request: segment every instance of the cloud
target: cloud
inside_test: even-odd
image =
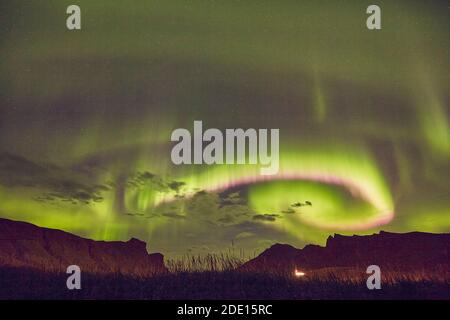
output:
[[[126,179],[126,186],[133,188],[152,187],[155,191],[166,192],[169,190],[168,184],[159,176],[155,174],[146,171],[142,172],[137,172],[129,175]]]
[[[198,191],[193,197],[186,200],[186,211],[189,216],[200,216],[206,218],[214,219],[218,214],[220,200],[218,194],[214,193],[209,193],[205,191]]]
[[[276,221],[277,218],[280,217],[279,215],[275,214],[258,214],[253,216],[253,220],[257,220],[262,221],[272,222]]]
[[[177,219],[186,219],[186,216],[181,215],[174,212],[166,212],[168,213],[164,213],[161,215],[168,218]]]
[[[252,238],[250,237],[255,237],[255,234],[251,232],[243,231],[245,232],[242,232],[236,235],[235,239],[237,240],[241,239]]]
[[[145,215],[141,213],[125,213],[125,215],[132,216],[136,216],[141,217]]]
[[[241,194],[238,190],[238,192],[233,192],[227,195],[221,196],[220,200],[220,207],[222,207],[232,205],[246,205],[247,203],[247,199],[241,196]]]
[[[121,179],[119,178],[115,184],[114,182],[115,187],[122,190],[122,193],[125,193],[125,189],[135,189],[137,190],[145,188],[149,188],[153,191],[163,193],[175,193],[175,197],[178,199],[182,199],[186,196],[183,192],[186,183],[182,181],[167,180],[159,175],[146,171],[129,174],[128,177],[124,175]]]
[[[298,207],[308,206],[312,206],[312,203],[309,201],[305,201],[304,203],[298,202],[292,204],[291,207],[297,208]]]
[[[217,220],[219,223],[228,224],[234,224],[235,222],[235,218],[233,216],[229,215],[225,215],[224,217],[220,218]]]
[[[172,181],[168,183],[168,187],[172,190],[178,193],[182,187],[183,187],[187,184],[185,182],[179,181]]]
[[[47,202],[60,201],[69,202],[73,204],[81,203],[86,204],[103,201],[103,192],[107,191],[111,188],[105,185],[96,183],[89,175],[80,173],[73,170],[59,167],[51,164],[41,163],[35,163],[20,156],[14,155],[7,153],[2,153],[0,156],[0,184],[4,186],[12,188],[17,187],[26,187],[35,189],[43,193],[34,199],[40,202]]]

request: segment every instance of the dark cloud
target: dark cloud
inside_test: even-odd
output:
[[[312,206],[312,203],[309,201],[305,201],[304,203],[298,202],[292,204],[291,207],[295,207],[293,208],[307,206]]]
[[[247,199],[244,197],[242,197],[240,192],[233,192],[226,195],[222,194],[220,196],[220,207],[222,207],[232,205],[246,205],[247,203]]]
[[[174,212],[165,212],[161,213],[153,213],[146,216],[147,219],[158,218],[164,217],[165,218],[180,220],[183,220],[187,218],[187,216],[179,214],[180,213]]]
[[[178,193],[183,186],[185,186],[186,183],[181,181],[173,181],[169,183],[168,182],[168,187],[172,190]]]
[[[203,190],[196,193],[193,197],[186,200],[186,212],[193,217],[198,216],[204,217],[202,218],[208,217],[215,220],[218,214],[220,200],[218,194],[214,193],[209,193]]]
[[[162,216],[169,218],[176,219],[186,219],[186,216],[181,215],[174,212],[168,212],[166,213],[162,213]]]
[[[146,171],[142,172],[137,172],[131,175],[127,178],[126,185],[133,188],[150,187],[155,190],[161,192],[165,192],[174,191],[179,198],[185,195],[179,193],[181,192],[186,183],[182,181],[172,181],[174,180],[167,181],[162,177],[156,174]]]
[[[62,168],[51,164],[41,163],[35,163],[20,156],[14,155],[7,153],[0,154],[0,183],[4,186],[12,188],[17,187],[25,187],[36,188],[43,193],[34,199],[40,202],[65,201],[74,204],[81,203],[88,204],[92,202],[99,202],[103,200],[102,193],[110,189],[108,186],[93,182],[88,175],[82,174],[75,172],[70,169]]]
[[[258,214],[253,216],[253,220],[258,220],[263,221],[274,222],[276,219],[280,217],[279,215],[275,214]]]
[[[145,215],[142,213],[125,213],[125,215],[132,216],[136,216],[141,217]]]
[[[3,152],[0,156],[0,183],[5,186],[10,187],[24,186],[25,187],[32,187],[50,183],[49,179],[50,175],[50,168],[36,164],[22,157]],[[46,181],[42,181],[44,177]]]
[[[145,171],[146,172],[137,172],[130,175],[126,180],[126,184],[128,187],[137,188],[146,187],[151,187],[156,190],[161,192],[168,191],[168,187],[166,182],[159,176],[149,172]]]
[[[227,215],[223,217],[218,219],[217,221],[220,223],[227,224],[234,224],[236,221],[236,219],[232,216],[228,214]]]

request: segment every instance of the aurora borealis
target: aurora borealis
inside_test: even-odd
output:
[[[232,245],[252,253],[279,241],[300,247],[309,243],[323,244],[330,233],[368,234],[381,230],[400,232],[415,231],[450,232],[450,154],[449,111],[450,55],[448,7],[447,2],[377,1],[382,10],[382,30],[370,31],[365,27],[367,1],[344,1],[336,4],[323,1],[76,1],[82,11],[82,31],[68,31],[65,27],[67,1],[2,1],[0,7],[0,216],[63,230],[94,239],[126,240],[133,236],[148,242],[148,249],[170,255],[224,251]],[[172,165],[170,133],[177,128],[191,128],[194,120],[201,120],[207,128],[280,128],[280,167],[277,175],[261,176],[258,165]]]

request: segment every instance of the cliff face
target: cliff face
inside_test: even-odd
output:
[[[292,270],[293,266],[305,270],[311,270],[325,268],[347,267],[351,268],[366,267],[373,264],[394,270],[429,270],[438,267],[450,270],[450,234],[435,234],[416,232],[402,234],[398,233],[383,232],[368,236],[345,236],[337,235],[328,238],[326,246],[309,245],[299,250],[288,245],[276,244],[242,266],[240,270],[247,270],[251,271],[260,270],[267,272],[283,270]]]
[[[100,274],[119,273],[135,276],[148,276],[158,273],[162,273],[167,271],[163,261],[163,255],[158,253],[148,254],[146,248],[146,243],[134,238],[126,242],[115,241],[111,242],[96,241],[79,237],[63,231],[38,227],[29,223],[13,221],[0,218],[0,266],[19,267],[28,267],[48,271],[65,272],[68,265],[78,265],[83,272],[87,272]]]

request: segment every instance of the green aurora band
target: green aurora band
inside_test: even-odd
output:
[[[449,112],[450,54],[448,9],[446,2],[424,3],[417,1],[381,1],[383,30],[371,32],[365,28],[365,9],[371,2],[347,1],[334,4],[323,1],[254,1],[192,2],[170,0],[118,2],[78,0],[83,13],[83,30],[72,33],[64,29],[65,5],[58,1],[30,1],[26,3],[4,1],[0,6],[1,20],[5,27],[0,30],[0,216],[76,233],[93,239],[126,240],[133,236],[149,242],[149,247],[168,255],[227,250],[231,241],[248,251],[259,251],[278,241],[298,246],[323,242],[333,232],[367,234],[382,230],[402,232],[413,231],[450,232],[450,145]],[[273,176],[261,176],[257,165],[174,166],[170,160],[170,135],[175,128],[191,128],[194,120],[201,120],[210,128],[280,128],[280,172]],[[294,207],[294,203],[307,201],[313,205]]]

